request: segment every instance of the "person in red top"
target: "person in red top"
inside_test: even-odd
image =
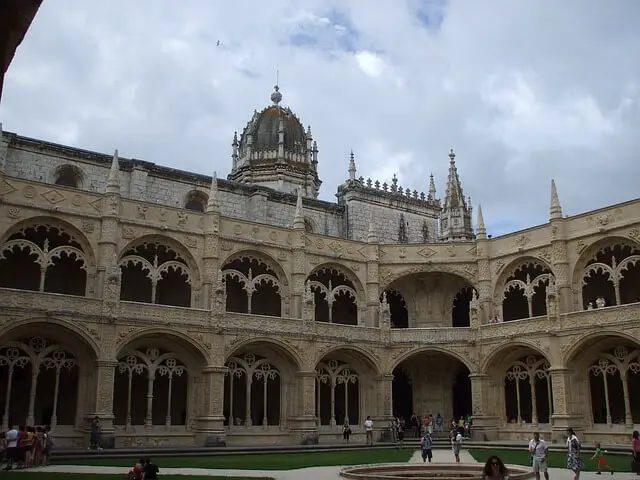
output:
[[[128,471],[126,478],[128,480],[140,480],[142,479],[143,469],[145,463],[145,459],[144,458],[140,458],[137,464]]]
[[[636,429],[632,434],[632,451],[633,459],[632,463],[633,471],[637,474],[635,475],[640,475],[640,434]]]

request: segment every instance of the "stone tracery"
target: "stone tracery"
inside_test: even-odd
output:
[[[589,367],[589,389],[591,397],[591,410],[593,423],[603,423],[609,425],[621,423],[631,426],[640,419],[640,409],[634,408],[640,391],[640,350],[624,346],[619,346],[599,354],[597,358]]]
[[[319,363],[315,371],[316,377],[316,415],[320,425],[334,425],[342,424],[346,418],[351,426],[361,424],[360,411],[360,378],[357,372],[347,363],[331,359],[324,362]]]
[[[619,241],[615,239],[609,239],[606,243],[602,242],[593,246],[584,255],[583,265],[580,281],[582,302],[582,308],[593,308],[599,306],[621,305],[640,301],[640,292],[637,287],[640,282],[640,246],[630,241]],[[580,269],[582,266],[579,262],[575,269]]]
[[[0,287],[83,296],[87,293],[87,275],[90,265],[82,246],[64,227],[45,223],[26,226],[12,234],[1,247],[0,256]]]
[[[20,423],[31,425],[38,424],[61,425],[75,425],[76,408],[78,391],[78,365],[75,357],[62,346],[42,337],[37,336],[17,341],[8,342],[0,347],[0,371],[6,379],[6,385],[0,385],[0,396],[3,400],[2,428],[6,431],[9,426]],[[60,402],[61,394],[64,402]]]
[[[281,371],[267,359],[249,352],[241,357],[233,356],[226,362],[227,372],[225,382],[225,414],[226,422],[229,427],[261,425],[264,429],[271,425],[280,425],[282,416]]]
[[[226,287],[226,310],[232,312],[281,317],[283,309],[283,286],[275,270],[262,257],[248,253],[241,253],[225,263],[222,269],[222,274]]]
[[[386,295],[386,301],[389,307],[390,314],[391,328],[409,328],[409,320],[406,302],[405,301],[401,293],[396,290],[390,288],[383,291],[379,298],[380,303]]]
[[[315,304],[315,320],[323,322],[357,325],[359,320],[358,303],[358,295],[355,286],[346,273],[332,266],[321,266],[314,270],[307,279],[309,287],[314,294]]]
[[[502,306],[502,319],[506,321],[542,316],[547,314],[546,301],[546,290],[553,276],[551,269],[541,261],[536,259],[532,259],[516,264],[510,272],[501,275],[505,280],[504,286],[500,287],[499,302]]]
[[[121,300],[186,307],[191,307],[192,300],[193,273],[185,258],[160,239],[142,240],[124,252],[119,261],[122,273],[122,283],[120,295]]]
[[[533,424],[544,423],[550,423],[551,415],[553,411],[552,389],[549,371],[550,364],[546,359],[530,354],[511,363],[505,374],[505,412],[507,421],[519,424],[524,422]]]
[[[187,425],[187,386],[188,372],[187,367],[178,360],[173,352],[163,351],[157,348],[148,348],[143,350],[133,350],[126,353],[119,359],[117,370],[118,374],[114,386],[114,402],[115,424],[124,426],[127,431],[134,425],[143,425],[147,429],[151,429],[155,425],[165,425],[167,429],[173,425]]]

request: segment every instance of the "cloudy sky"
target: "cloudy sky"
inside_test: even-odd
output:
[[[359,175],[387,181],[397,172],[401,185],[427,191],[429,173],[434,172],[439,194],[444,195],[449,149],[454,147],[465,194],[482,205],[489,232],[495,235],[548,221],[550,179],[555,177],[565,214],[574,214],[638,197],[640,173],[640,3],[636,0],[518,0],[281,0],[189,1],[151,0],[45,0],[8,73],[0,113],[6,131],[106,153],[118,147],[122,155],[207,174],[216,169],[221,177],[229,173],[232,133],[243,128],[254,110],[267,106],[278,69],[284,104],[290,106],[312,130],[319,146],[319,171],[324,183],[320,198],[333,201],[337,185],[347,178],[349,150],[354,150]]]

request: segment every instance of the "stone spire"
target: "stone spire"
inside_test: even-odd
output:
[[[480,240],[486,240],[487,237],[485,224],[484,222],[482,210],[480,203],[478,206],[477,213],[477,239]]]
[[[105,190],[105,193],[118,194],[120,193],[120,176],[119,161],[118,150],[116,149],[113,155],[112,162]]]
[[[217,173],[214,171],[212,178],[206,210],[206,212],[215,212],[218,207],[218,196],[217,177]]]
[[[377,240],[378,241],[373,218],[373,212],[370,217],[368,232],[367,237],[367,243],[377,243]]]
[[[302,198],[303,188],[299,186],[298,191],[297,200],[296,204],[296,208],[293,223],[293,229],[300,229],[305,230],[305,225],[303,213],[303,200]]]
[[[551,188],[550,211],[550,219],[553,220],[562,218],[562,210],[559,199],[554,178],[551,181]]]
[[[428,199],[431,200],[435,200],[436,198],[436,188],[433,173],[431,173],[430,176],[429,188],[428,195]]]
[[[447,184],[443,208],[440,217],[440,241],[467,241],[472,240],[475,236],[473,230],[471,209],[466,202],[455,162],[456,156],[452,148],[449,154],[450,161]]]
[[[351,181],[355,181],[356,179],[356,173],[357,173],[354,156],[353,150],[351,150],[349,162],[349,166],[348,170],[349,174],[349,180]]]

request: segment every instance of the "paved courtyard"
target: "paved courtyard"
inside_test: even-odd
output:
[[[328,467],[314,467],[285,471],[232,470],[192,468],[162,468],[162,459],[158,458],[158,463],[161,469],[161,474],[170,475],[226,476],[251,477],[269,477],[279,480],[291,480],[303,478],[310,480],[336,480],[341,478],[339,472],[342,467],[338,466]],[[81,466],[63,465],[55,465],[29,470],[34,471],[68,473],[84,473],[125,475],[129,468],[119,467]],[[434,463],[454,463],[454,458],[451,450],[442,450],[434,450]],[[551,480],[570,480],[574,477],[571,472],[565,469],[553,468],[549,470]],[[462,463],[479,463],[464,449],[460,454]],[[605,474],[600,477],[592,472],[583,472],[580,480],[592,480],[609,476]],[[637,477],[629,473],[615,474],[616,480],[625,479],[636,479]],[[408,462],[414,463],[422,463],[420,451],[416,451]]]

